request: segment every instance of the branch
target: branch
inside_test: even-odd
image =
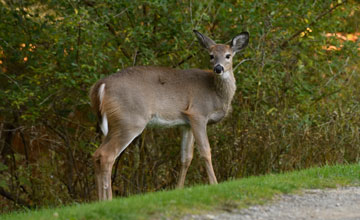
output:
[[[239,63],[237,64],[233,70],[234,71],[243,63],[247,61],[254,60],[252,59],[244,59]]]
[[[192,58],[194,56],[192,54],[190,55],[178,63],[177,65],[173,66],[174,68],[177,67],[181,65]]]
[[[81,25],[79,22],[78,26],[78,30],[77,43],[76,58],[76,64],[79,65],[79,53],[81,41]]]
[[[19,205],[22,206],[29,208],[34,208],[34,206],[32,206],[26,202],[26,201],[19,198],[15,198],[12,194],[8,192],[4,189],[1,186],[0,189],[0,195],[4,197],[9,200],[10,200]]]
[[[288,46],[289,42],[296,38],[297,37],[309,27],[314,25],[321,19],[325,16],[329,14],[333,11],[340,6],[345,4],[347,1],[348,0],[344,0],[343,2],[337,4],[331,8],[329,10],[325,11],[319,15],[308,25],[299,30],[290,37],[282,42],[280,46],[282,49],[287,46]]]
[[[310,104],[313,105],[320,101],[322,99],[326,97],[329,97],[339,92],[344,88],[342,87],[338,89],[329,93],[322,94],[322,95],[318,97],[313,99],[312,101],[314,102]]]
[[[110,23],[110,21],[106,23],[105,24],[105,25],[108,29],[111,34],[115,37],[115,40],[118,45],[120,48],[120,49],[126,58],[127,57],[130,61],[131,59],[131,57],[121,45],[120,41],[119,43],[119,38],[114,28]],[[95,3],[91,1],[84,1],[85,5],[86,5],[93,8],[96,14],[97,14],[97,18],[101,18],[102,17],[99,13],[96,7],[96,3]],[[121,15],[126,12],[127,12],[128,8],[126,8],[123,10],[118,14],[114,16],[114,18]]]

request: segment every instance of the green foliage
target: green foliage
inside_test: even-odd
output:
[[[30,207],[66,204],[72,202],[93,200],[95,196],[91,155],[101,141],[95,131],[96,122],[89,106],[88,92],[91,85],[99,79],[126,67],[136,65],[160,65],[181,68],[205,68],[209,65],[208,56],[198,45],[191,30],[196,29],[210,36],[218,42],[228,42],[233,36],[245,30],[250,32],[250,45],[233,60],[238,89],[233,102],[233,112],[225,122],[208,128],[215,170],[219,180],[273,172],[279,172],[324,164],[355,162],[359,161],[360,149],[359,129],[360,123],[359,92],[359,42],[342,41],[337,37],[328,37],[325,33],[338,33],[349,34],[358,31],[359,3],[353,0],[345,1],[287,1],[254,0],[220,1],[117,1],[113,0],[97,1],[90,0],[80,1],[31,0],[27,1],[0,1],[0,122],[1,126],[0,147],[0,186],[20,198]],[[170,130],[148,130],[125,151],[117,163],[113,178],[115,195],[127,195],[170,188],[174,187],[180,165],[179,147],[180,141],[178,129]],[[196,154],[187,179],[188,183],[202,183],[207,182],[203,167]],[[18,204],[0,200],[2,211],[17,208]],[[342,50],[324,50],[331,44]]]

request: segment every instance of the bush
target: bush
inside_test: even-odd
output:
[[[163,65],[177,68],[208,67],[208,56],[199,47],[192,30],[197,29],[219,42],[226,42],[242,31],[249,31],[251,36],[249,47],[236,57],[234,66],[238,89],[233,101],[233,112],[224,122],[210,127],[209,134],[215,171],[220,181],[252,175],[284,171],[326,164],[358,162],[359,152],[359,125],[360,121],[358,60],[359,48],[355,33],[358,29],[358,12],[360,5],[355,1],[298,1],[295,5],[290,1],[277,1],[261,0],[224,2],[220,1],[152,1],[148,2],[138,1],[41,1],[0,1],[0,87],[1,134],[0,139],[0,194],[4,197],[0,202],[3,212],[22,206],[49,206],[96,199],[91,156],[100,142],[100,137],[96,132],[96,120],[89,107],[88,92],[91,85],[99,79],[126,67],[136,65]],[[162,130],[148,129],[125,151],[115,165],[113,177],[115,195],[126,196],[130,194],[174,188],[180,167],[180,137],[178,129]],[[196,154],[187,179],[188,184],[205,183],[207,179],[203,166]],[[341,32],[345,37],[327,34]]]

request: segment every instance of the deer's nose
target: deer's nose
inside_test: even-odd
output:
[[[214,72],[218,73],[219,74],[223,72],[224,70],[224,68],[219,64],[214,67]]]

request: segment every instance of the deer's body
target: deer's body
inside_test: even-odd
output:
[[[91,92],[93,106],[100,106],[107,114],[108,121],[112,121],[113,116],[117,119],[125,120],[129,113],[140,118],[146,122],[148,126],[166,126],[170,127],[178,125],[189,125],[189,120],[185,112],[194,111],[203,115],[207,118],[209,122],[217,122],[223,118],[227,113],[230,106],[230,102],[235,91],[235,80],[232,75],[225,83],[215,82],[218,80],[213,72],[198,69],[182,70],[163,67],[142,66],[128,68],[110,76],[100,80],[94,85],[94,91]],[[104,97],[102,106],[95,104],[99,98],[99,88],[104,83]],[[222,98],[227,95],[227,99]]]
[[[196,140],[201,157],[205,160],[206,169],[211,183],[217,183],[212,166],[210,148],[206,132],[206,124],[220,121],[229,112],[231,101],[236,89],[235,80],[232,70],[232,58],[222,64],[215,64],[215,72],[197,69],[182,70],[163,67],[144,66],[128,68],[98,81],[92,88],[90,93],[92,105],[98,115],[100,122],[100,126],[105,136],[103,143],[94,154],[96,177],[99,195],[99,199],[111,199],[111,170],[116,157],[143,131],[146,126],[184,126],[181,148],[181,156],[182,166],[178,186],[183,188],[186,173],[192,159],[194,140]],[[208,43],[212,45],[205,45],[213,53],[230,53],[235,54],[228,45],[215,45],[211,40],[195,31],[202,45]],[[203,38],[202,42],[199,37]]]

